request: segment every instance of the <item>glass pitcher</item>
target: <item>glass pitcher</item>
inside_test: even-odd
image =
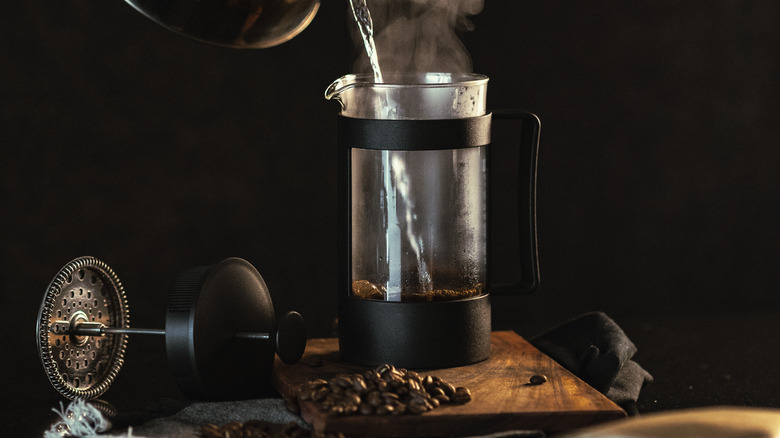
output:
[[[472,74],[426,73],[385,78],[384,83],[375,83],[372,76],[348,75],[337,80],[326,90],[326,97],[341,103],[339,124],[342,238],[339,314],[340,351],[344,360],[371,365],[388,362],[400,366],[421,368],[460,365],[486,359],[489,354],[490,322],[488,242],[490,113],[486,111],[487,76]],[[536,263],[535,214],[532,210],[527,222],[524,263],[525,289],[534,289],[539,278]],[[528,113],[519,113],[532,151],[532,177],[534,181],[539,128],[538,118]],[[535,190],[527,175],[523,194]]]

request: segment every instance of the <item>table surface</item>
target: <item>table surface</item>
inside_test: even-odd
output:
[[[634,359],[653,374],[655,381],[642,390],[637,406],[639,413],[645,413],[705,406],[725,405],[780,408],[780,351],[777,340],[780,329],[780,311],[692,315],[657,318],[621,319],[617,321],[639,349]],[[189,403],[178,391],[170,376],[165,357],[164,341],[155,337],[130,340],[126,363],[113,386],[103,397],[119,411],[115,424],[139,424],[152,417],[171,414]],[[52,408],[58,406],[62,399],[50,386],[41,367],[33,342],[12,343],[13,354],[3,364],[4,381],[1,414],[4,427],[3,436],[41,436],[55,418]]]

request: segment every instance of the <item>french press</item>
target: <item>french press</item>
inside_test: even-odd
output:
[[[472,74],[428,73],[412,75],[387,76],[378,84],[371,76],[347,75],[335,81],[326,92],[326,98],[339,101],[338,136],[340,159],[340,209],[339,339],[340,355],[344,361],[368,365],[387,363],[409,368],[440,368],[475,363],[489,357],[491,324],[490,293],[505,289],[491,284],[489,254],[490,177],[489,171],[492,114],[486,111],[487,76]],[[516,112],[508,115],[522,121],[520,177],[521,281],[514,289],[528,292],[535,289],[539,280],[536,243],[535,186],[540,120],[531,113]]]

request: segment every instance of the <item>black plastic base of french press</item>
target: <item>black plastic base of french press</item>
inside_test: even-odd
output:
[[[376,301],[342,296],[339,306],[339,349],[342,360],[351,363],[372,366],[388,363],[398,367],[417,369],[433,369],[467,365],[487,359],[490,355],[491,309],[489,294],[462,300],[415,303]]]

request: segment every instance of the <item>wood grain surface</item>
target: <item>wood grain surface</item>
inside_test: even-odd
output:
[[[299,402],[302,417],[319,433],[340,432],[348,436],[378,437],[445,436],[470,436],[512,430],[528,429],[552,432],[568,430],[625,416],[625,412],[610,400],[565,369],[514,332],[501,331],[491,333],[491,355],[486,361],[466,366],[433,370],[415,370],[422,374],[429,374],[440,377],[457,386],[465,386],[471,390],[472,401],[462,405],[446,405],[420,415],[381,416],[377,415],[329,416],[322,413],[311,401]],[[369,368],[345,363],[339,360],[337,338],[309,340],[302,360],[294,365],[285,365],[277,358],[273,374],[273,385],[286,399],[294,399],[298,385],[314,378],[330,378],[338,374],[350,374],[364,371]],[[548,381],[540,385],[531,385],[528,380],[534,375],[546,375]]]

